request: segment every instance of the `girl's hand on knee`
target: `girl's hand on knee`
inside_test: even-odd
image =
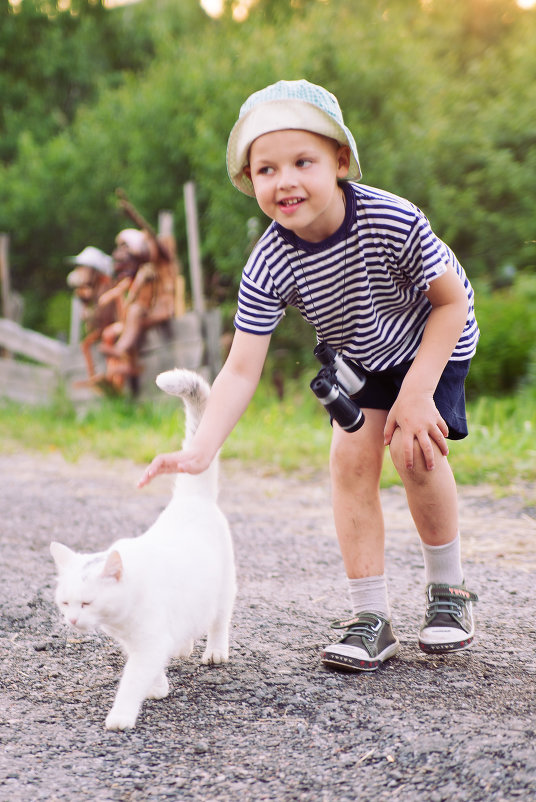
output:
[[[401,392],[397,400],[389,412],[384,431],[384,445],[391,445],[396,428],[400,429],[401,445],[405,469],[412,470],[414,466],[414,448],[416,440],[423,455],[427,470],[433,470],[435,466],[435,450],[433,444],[437,446],[443,456],[447,456],[449,452],[447,441],[448,428],[438,411],[432,397],[426,394],[406,396]]]

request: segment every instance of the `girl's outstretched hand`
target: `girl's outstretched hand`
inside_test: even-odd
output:
[[[187,473],[196,474],[200,473],[208,467],[208,463],[196,451],[190,450],[183,450],[174,452],[158,454],[146,469],[137,484],[139,488],[143,487],[160,474]]]

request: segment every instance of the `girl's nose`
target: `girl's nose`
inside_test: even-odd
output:
[[[278,185],[280,189],[286,189],[290,187],[296,186],[296,179],[295,170],[291,167],[284,167],[279,170]]]

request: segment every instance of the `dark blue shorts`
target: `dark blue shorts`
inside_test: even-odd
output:
[[[434,401],[438,410],[448,427],[449,431],[448,437],[453,440],[462,439],[467,436],[468,432],[466,416],[464,383],[469,370],[471,359],[462,361],[449,361],[445,367],[434,394]],[[393,368],[373,373],[365,371],[366,383],[364,387],[356,397],[356,402],[363,408],[389,410],[396,399],[405,376],[411,366],[412,362],[407,362]]]

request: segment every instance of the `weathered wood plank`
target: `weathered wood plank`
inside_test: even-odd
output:
[[[68,346],[37,333],[24,329],[11,321],[0,319],[0,346],[4,345],[12,352],[22,353],[26,356],[41,362],[47,361],[46,365],[23,362],[15,358],[0,358],[0,396],[31,404],[46,404],[52,402],[59,388],[63,385],[67,395],[75,404],[98,398],[97,390],[87,386],[80,386],[87,378],[86,367],[80,347],[75,345]],[[149,330],[140,353],[142,371],[139,384],[140,398],[149,398],[158,395],[160,391],[156,388],[155,379],[159,372],[176,367],[188,368],[202,373],[210,382],[219,368],[219,349],[220,315],[219,310],[213,310],[201,315],[191,311],[172,321],[170,337],[166,338],[156,329]],[[105,361],[96,349],[94,354],[98,372],[105,371]]]
[[[32,404],[45,404],[51,401],[57,389],[59,382],[58,372],[52,368],[24,363],[11,359],[0,358],[0,397],[6,398],[23,403]]]
[[[43,364],[53,367],[60,368],[69,351],[68,345],[48,337],[38,332],[26,329],[15,322],[4,318],[0,318],[0,346],[13,353],[19,354]]]

